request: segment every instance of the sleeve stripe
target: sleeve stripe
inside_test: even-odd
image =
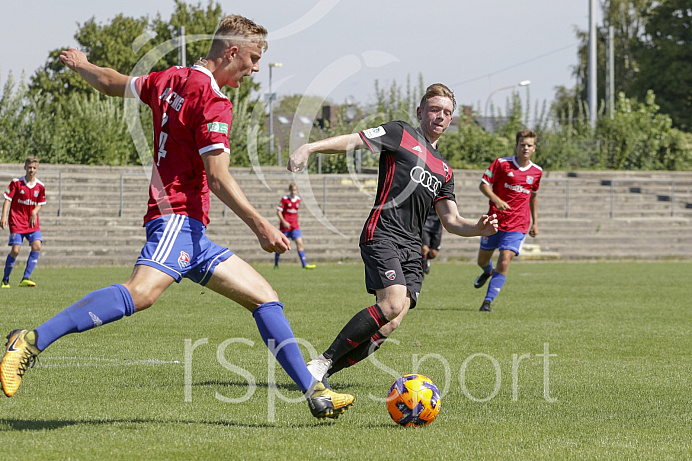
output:
[[[230,154],[230,149],[227,147],[222,143],[217,143],[205,147],[201,149],[199,149],[199,153],[200,155],[208,152],[214,150],[222,150],[225,152]]]
[[[135,82],[141,77],[134,77],[130,82],[130,89],[132,93],[137,100],[140,104],[140,105],[145,106],[146,104],[142,101],[138,92],[137,93]]]

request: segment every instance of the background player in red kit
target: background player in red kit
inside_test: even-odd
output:
[[[64,50],[59,59],[92,86],[107,95],[133,97],[152,108],[156,149],[149,192],[148,210],[144,218],[147,240],[129,280],[91,293],[34,330],[13,330],[8,336],[7,348],[0,367],[3,391],[9,398],[16,392],[28,367],[38,353],[66,334],[85,331],[146,309],[173,283],[188,278],[236,302],[251,312],[263,339],[287,373],[305,394],[313,415],[319,418],[336,417],[352,404],[353,396],[331,392],[314,379],[306,366],[276,293],[265,279],[249,265],[228,249],[215,244],[205,235],[211,191],[249,226],[266,252],[284,252],[289,249],[289,240],[256,211],[229,172],[229,130],[232,120],[232,103],[219,89],[226,85],[237,89],[244,78],[259,70],[259,61],[266,46],[266,29],[241,16],[231,15],[221,20],[204,63],[188,68],[176,67],[134,78],[91,64],[83,53],[74,49]]]
[[[25,160],[24,168],[26,173],[24,177],[13,179],[5,191],[0,226],[4,229],[9,226],[10,234],[8,246],[12,246],[6,260],[3,277],[0,288],[10,288],[9,278],[25,237],[29,243],[31,248],[23,277],[19,285],[21,287],[33,287],[37,284],[30,279],[32,273],[36,266],[41,248],[42,238],[39,222],[39,211],[46,202],[44,184],[35,177],[39,167],[39,161],[37,157],[30,157]]]
[[[377,297],[375,304],[359,312],[347,323],[329,348],[317,358],[308,363],[308,367],[315,377],[319,380],[367,357],[396,329],[410,308],[415,307],[422,286],[423,272],[421,261],[421,230],[432,205],[448,232],[463,236],[489,235],[496,232],[497,222],[493,217],[485,215],[476,223],[459,216],[455,199],[452,168],[436,148],[439,138],[450,124],[456,104],[452,91],[443,84],[434,84],[427,88],[416,111],[420,126],[415,128],[403,121],[390,122],[358,133],[338,136],[303,145],[291,155],[288,168],[292,172],[304,169],[311,153],[343,153],[363,146],[380,155],[378,185],[375,203],[361,233],[360,242],[361,255],[365,265],[366,289]]]
[[[290,183],[288,188],[289,194],[281,198],[277,211],[277,215],[280,221],[280,230],[289,238],[296,242],[298,253],[303,269],[313,269],[317,267],[313,264],[308,264],[304,252],[304,246],[298,218],[301,199],[298,195],[298,189],[296,183]],[[274,268],[278,269],[280,254],[275,252],[275,261]]]
[[[519,255],[527,234],[534,238],[538,235],[537,214],[537,194],[542,174],[542,168],[532,162],[531,158],[536,149],[536,133],[531,130],[523,130],[516,133],[516,156],[497,158],[481,178],[480,191],[489,198],[490,206],[489,213],[498,214],[498,232],[494,236],[482,237],[477,262],[484,272],[474,281],[474,288],[481,288],[490,277],[487,293],[479,311],[492,312],[491,304],[503,286],[509,266],[514,257]],[[492,256],[495,249],[499,249],[499,260],[493,270]]]

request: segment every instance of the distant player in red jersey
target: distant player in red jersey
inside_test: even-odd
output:
[[[144,218],[147,240],[129,280],[91,293],[34,330],[13,330],[8,336],[7,348],[0,366],[3,392],[9,397],[15,394],[27,369],[38,354],[56,340],[69,333],[82,332],[133,314],[151,306],[168,287],[187,278],[238,303],[252,313],[261,336],[284,369],[305,395],[312,413],[317,418],[335,418],[352,404],[353,396],[334,393],[312,377],[301,354],[276,292],[264,278],[248,264],[228,249],[215,244],[205,235],[211,191],[251,228],[265,251],[283,253],[290,248],[290,241],[252,206],[229,172],[230,134],[232,102],[219,89],[227,85],[237,89],[243,80],[259,70],[259,61],[266,46],[266,29],[241,16],[231,15],[221,20],[206,58],[190,68],[175,67],[135,78],[90,63],[81,51],[69,49],[62,52],[60,60],[93,87],[109,96],[132,97],[151,108],[153,116],[155,147],[147,213]]]
[[[298,217],[301,199],[297,194],[298,190],[296,183],[292,183],[288,185],[289,195],[283,196],[277,208],[277,215],[280,221],[280,230],[289,238],[296,242],[298,253],[303,269],[313,269],[317,266],[313,264],[308,264],[305,256],[302,235],[299,224]],[[275,252],[275,261],[274,268],[278,270],[279,264],[280,254]]]
[[[366,289],[376,296],[376,303],[357,313],[343,328],[329,348],[318,357],[308,363],[308,367],[315,377],[320,380],[367,357],[375,351],[398,326],[408,311],[416,305],[423,281],[421,232],[428,213],[433,206],[448,232],[463,236],[491,235],[497,231],[497,220],[491,215],[484,215],[476,223],[459,215],[454,192],[453,171],[446,160],[437,149],[438,140],[451,123],[456,104],[452,90],[440,83],[428,86],[417,109],[418,129],[403,121],[391,122],[356,133],[333,137],[303,145],[291,155],[288,168],[292,172],[304,169],[311,153],[342,153],[360,148],[366,148],[380,155],[378,185],[375,202],[361,233],[360,242],[361,255],[365,266]]]
[[[12,247],[6,260],[3,277],[0,288],[10,288],[9,278],[21,248],[24,238],[29,242],[31,249],[27,262],[23,277],[19,285],[21,287],[33,287],[37,284],[30,279],[31,275],[37,264],[42,242],[42,237],[39,222],[39,211],[46,202],[44,184],[35,177],[39,167],[39,161],[37,157],[28,157],[24,165],[26,173],[24,177],[13,179],[5,191],[0,226],[5,230],[9,225],[10,235],[8,245]]]
[[[498,234],[482,238],[477,261],[483,272],[474,282],[474,288],[481,288],[490,277],[490,282],[480,311],[492,312],[491,304],[503,286],[509,266],[514,257],[519,255],[527,234],[534,238],[538,235],[537,214],[537,196],[543,169],[532,162],[531,158],[536,149],[536,133],[531,130],[523,130],[516,133],[515,156],[496,159],[484,174],[480,186],[481,192],[489,198],[490,206],[489,213],[498,214]],[[499,259],[494,269],[491,257],[495,249],[499,249]]]

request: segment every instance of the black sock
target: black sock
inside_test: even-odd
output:
[[[381,344],[388,338],[383,336],[378,332],[371,337],[369,341],[363,343],[333,363],[328,372],[328,376],[331,376],[342,369],[347,368],[363,360],[380,348]]]
[[[362,343],[367,343],[368,339],[378,332],[381,327],[389,322],[386,318],[377,304],[375,304],[359,312],[345,325],[329,348],[323,354],[324,358],[331,359],[334,363],[357,347]]]

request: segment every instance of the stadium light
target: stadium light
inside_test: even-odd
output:
[[[487,119],[488,115],[488,107],[492,96],[501,91],[514,88],[518,86],[521,87],[526,87],[531,84],[531,80],[523,80],[519,82],[520,83],[499,88],[491,92],[486,101],[484,115]]]
[[[270,122],[270,155],[274,155],[274,142],[273,119],[273,102],[276,98],[276,96],[272,90],[272,69],[275,67],[282,67],[283,63],[269,63],[269,96]],[[281,158],[279,158],[278,161],[279,166],[281,166],[282,162]]]

